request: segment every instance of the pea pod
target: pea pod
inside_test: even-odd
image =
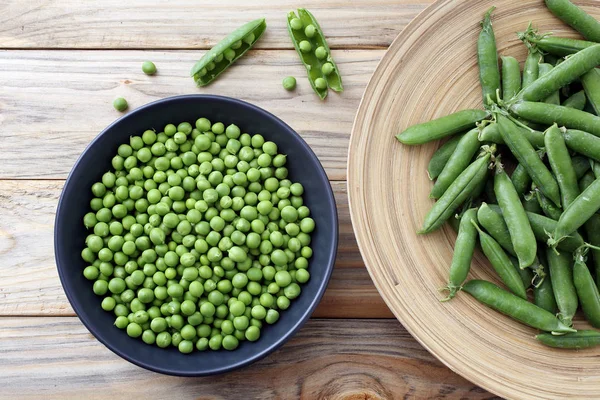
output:
[[[525,62],[524,66],[522,84],[523,89],[529,86],[538,79],[539,73],[539,64],[543,62],[543,57],[541,53],[534,47],[528,46],[528,55]]]
[[[539,286],[534,287],[533,291],[534,295],[534,304],[543,309],[555,315],[557,308],[557,304],[554,296],[553,289],[553,285],[550,277],[546,276]]]
[[[511,180],[519,196],[523,196],[527,191],[531,184],[531,179],[527,172],[524,166],[519,163],[515,168],[511,176]]]
[[[537,241],[544,242],[548,239],[548,235],[556,229],[557,221],[539,214],[527,211],[526,213]],[[557,249],[563,251],[574,253],[579,247],[584,246],[584,241],[582,237],[578,232],[574,232],[572,235],[566,238],[558,244]],[[502,215],[500,207],[496,205],[489,204],[490,209],[499,214]]]
[[[514,57],[506,56],[501,57],[502,61],[502,92],[503,100],[507,101],[513,98],[521,89],[521,73],[519,63]]]
[[[537,200],[543,213],[550,218],[557,221],[560,217],[562,213],[562,209],[558,207],[545,196],[536,188],[533,193]]]
[[[504,284],[516,295],[525,299],[527,298],[526,291],[521,278],[515,269],[510,259],[499,244],[489,235],[481,230],[474,220],[472,223],[476,228],[479,233],[479,237],[482,249],[485,255]]]
[[[581,82],[584,88],[586,96],[594,110],[596,115],[600,115],[600,72],[595,68],[594,68],[581,76]]]
[[[544,99],[542,100],[546,103],[553,104],[560,104],[560,95],[559,90],[557,90]],[[551,64],[545,63],[541,63],[539,66],[539,75],[540,79],[544,75],[548,73],[554,68]]]
[[[575,156],[573,157],[572,158],[572,162],[575,173],[578,180],[580,180],[586,173],[591,168],[589,160],[585,157],[579,156]],[[580,186],[580,190],[581,192],[581,188]],[[594,135],[589,135],[592,136]]]
[[[578,308],[578,299],[576,290],[573,281],[572,254],[564,252],[557,254],[551,249],[547,249],[546,253],[548,262],[548,268],[550,277],[553,283],[552,287],[554,295],[559,312],[558,318],[567,326],[572,326],[572,320]]]
[[[574,286],[575,286],[581,307],[587,320],[593,327],[600,327],[600,294],[591,274],[586,264],[585,253],[584,255],[585,250],[579,249],[574,255],[573,278]]]
[[[561,129],[555,124],[544,132],[545,148],[551,168],[556,178],[560,191],[562,207],[566,208],[571,204],[580,193],[575,172],[572,163]]]
[[[536,335],[536,339],[545,345],[551,347],[565,349],[581,349],[594,347],[600,345],[600,332],[592,330],[579,330],[579,331],[559,336],[553,335],[548,333],[544,333]]]
[[[560,196],[558,184],[550,172],[544,164],[529,141],[525,137],[521,135],[514,122],[502,114],[497,114],[497,119],[503,139],[517,159],[526,169],[528,174],[543,193],[556,204],[560,206]]]
[[[429,162],[427,171],[430,180],[436,179],[442,171],[444,167],[455,150],[462,136],[463,135],[459,135],[452,138],[442,145],[433,155]]]
[[[262,35],[266,29],[266,23],[264,17],[247,23],[234,31],[223,39],[207,52],[204,55],[193,67],[190,73],[198,86],[206,86],[211,82],[251,48]]]
[[[571,235],[600,209],[600,179],[596,179],[565,209],[557,223],[556,227],[552,236],[548,241],[548,246],[555,247],[561,241]]]
[[[481,24],[482,28],[478,38],[477,47],[477,51],[479,70],[480,81],[482,89],[483,101],[483,105],[490,105],[490,102],[498,102],[497,93],[500,88],[500,74],[499,70],[497,49],[496,42],[491,20],[491,15],[495,8],[493,7],[487,11]]]
[[[546,5],[551,12],[560,19],[579,32],[587,39],[594,42],[600,42],[600,23],[593,17],[585,12],[585,11],[568,0],[545,0]]]
[[[504,290],[489,282],[481,280],[472,280],[463,285],[463,291],[469,294],[482,303],[506,315],[531,327],[545,331],[560,334],[576,332],[576,330],[566,326],[561,322],[551,313],[531,303],[526,300]]]
[[[526,290],[531,286],[534,279],[534,274],[532,269],[530,268],[522,269],[519,267],[519,263],[517,259],[513,257],[509,257],[513,266],[521,278],[521,279]]]
[[[395,137],[402,143],[409,145],[415,145],[422,144],[461,132],[474,127],[476,123],[488,117],[489,113],[485,111],[472,109],[474,110],[464,110],[427,122],[411,126]]]
[[[453,257],[449,275],[449,281],[445,289],[449,291],[449,295],[444,301],[452,299],[460,289],[469,272],[475,248],[477,236],[477,231],[471,222],[476,220],[477,209],[469,209],[463,213],[460,222],[457,238],[455,244]]]
[[[548,33],[544,34],[539,34],[537,30],[530,25],[526,31],[518,33],[518,37],[528,45],[528,47],[533,47],[550,54],[561,57],[565,57],[578,52],[594,45],[598,43],[588,41],[554,36]]]
[[[573,55],[544,75],[540,77],[528,86],[523,88],[515,98],[516,99],[528,101],[539,101],[546,98],[556,91],[572,82],[582,75],[600,64],[600,45],[594,45],[583,50]]]
[[[524,196],[524,198],[522,201],[523,206],[526,212],[530,212],[538,214],[542,214],[543,212],[539,203],[535,197],[533,196]]]
[[[587,235],[587,239],[589,244],[596,247],[600,247],[600,215],[594,214],[584,225],[585,231]],[[596,278],[596,284],[600,290],[600,250],[591,249],[592,255],[592,260]],[[595,181],[594,174],[590,171],[579,182],[581,190],[584,190]]]
[[[479,132],[478,128],[474,128],[461,137],[455,150],[451,155],[431,190],[430,197],[436,199],[441,197],[447,189],[469,164],[475,154],[480,147],[480,143],[478,139]]]
[[[562,104],[564,107],[573,108],[579,110],[583,110],[587,102],[587,98],[584,90],[580,90],[582,91],[577,92],[566,99],[564,101]]]
[[[331,53],[319,24],[312,14],[307,10],[300,7],[297,11],[298,15],[292,11],[288,13],[287,20],[288,31],[298,54],[307,71],[310,84],[313,89],[322,100],[327,96],[328,87],[337,92],[342,92],[343,88],[341,76],[333,59]]]
[[[490,142],[498,144],[504,144],[504,140],[500,132],[499,127],[497,123],[491,123],[483,127],[480,132],[479,139],[482,142]],[[544,138],[542,132],[531,129],[527,129],[519,126],[518,128],[522,135],[536,148],[540,148],[544,146]]]
[[[488,166],[494,149],[491,149],[476,160],[460,174],[430,210],[426,217],[422,229],[417,233],[424,234],[429,233],[441,227],[446,220],[451,217],[456,210],[473,192],[480,185],[481,181],[486,179],[488,171]]]
[[[511,255],[516,256],[508,228],[501,213],[499,213],[492,210],[488,204],[484,202],[479,208],[477,214],[477,219],[480,225]]]
[[[600,137],[591,134],[583,131],[570,129],[561,129],[565,143],[570,149],[591,159],[598,161],[600,161]],[[589,168],[589,161],[588,166]]]
[[[507,174],[505,172],[500,163],[497,163],[494,181],[494,191],[510,234],[511,240],[521,268],[525,268],[533,264],[537,251],[537,243],[526,214],[520,201],[519,196]]]
[[[550,125],[555,123],[568,129],[575,129],[588,132],[596,136],[600,136],[600,117],[594,115],[586,112],[562,106],[535,102],[518,102],[510,106],[511,113],[527,120],[543,124]]]

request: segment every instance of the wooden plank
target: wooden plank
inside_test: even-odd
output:
[[[394,320],[310,320],[298,334],[279,350],[256,364],[238,371],[214,377],[200,378],[183,378],[166,376],[146,371],[119,358],[94,339],[77,318],[0,318],[0,351],[4,358],[0,366],[0,397],[26,399],[56,399],[75,398],[100,399],[133,396],[137,398],[169,398],[236,399],[394,399],[399,398],[490,399],[496,397],[467,381],[444,366],[424,349]],[[190,360],[201,355],[190,355]]]
[[[348,1],[291,0],[274,2],[267,0],[249,2],[240,0],[179,0],[166,2],[159,0],[107,0],[100,3],[74,0],[8,0],[0,3],[0,48],[60,48],[87,49],[91,48],[180,49],[208,49],[229,33],[244,23],[257,18],[267,17],[268,30],[258,44],[259,48],[293,48],[286,27],[286,16],[288,11],[301,7],[311,10],[318,19],[330,45],[334,48],[358,48],[387,47],[396,36],[432,0],[364,0]]]
[[[60,284],[55,266],[53,246],[53,229],[56,206],[64,181],[45,181],[0,181],[0,282],[0,315],[74,315]],[[393,316],[374,287],[361,259],[351,227],[346,194],[346,183],[334,181],[333,186],[338,206],[340,225],[340,236],[337,262],[327,291],[319,307],[314,315],[318,317],[341,318],[385,318]]]
[[[343,75],[345,90],[340,96],[333,93],[323,102],[314,93],[305,77],[306,73],[295,52],[289,51],[256,51],[250,53],[209,87],[198,89],[188,75],[189,69],[199,54],[194,51],[144,52],[140,51],[0,51],[0,127],[3,133],[0,137],[0,179],[65,178],[74,162],[89,141],[111,122],[122,115],[111,107],[113,99],[121,95],[128,100],[131,109],[168,96],[196,93],[217,94],[239,98],[260,106],[281,118],[302,135],[318,156],[332,181],[345,179],[347,148],[354,116],[367,81],[384,52],[379,50],[333,51]],[[155,60],[159,73],[152,77],[145,76],[140,69],[141,62],[146,59]],[[298,87],[293,93],[282,89],[281,80],[289,74],[298,77]]]

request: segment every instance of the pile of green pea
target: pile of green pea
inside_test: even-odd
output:
[[[285,155],[279,154],[277,145],[258,134],[241,133],[239,127],[201,118],[194,123],[168,124],[161,133],[148,129],[140,136],[131,136],[129,144],[121,144],[112,161],[113,170],[107,172],[91,188],[94,197],[83,222],[90,231],[81,254],[87,265],[83,271],[84,276],[93,283],[93,293],[103,297],[101,308],[115,315],[115,326],[126,331],[129,336],[163,348],[175,346],[184,354],[195,350],[235,350],[242,340],[257,341],[264,324],[273,324],[301,292],[301,285],[309,280],[308,264],[313,252],[310,245],[315,223],[303,201],[303,186],[288,179]]]

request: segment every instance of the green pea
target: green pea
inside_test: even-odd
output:
[[[302,21],[298,18],[292,18],[290,21],[290,25],[294,30],[298,30],[302,29],[303,26]]]
[[[295,89],[296,87],[296,78],[292,76],[288,76],[283,79],[282,84],[285,90],[291,91]]]
[[[326,50],[322,45],[315,50],[315,56],[320,60],[325,59],[327,56],[327,52]]]
[[[334,68],[332,64],[328,62],[324,64],[323,65],[321,68],[322,73],[326,76],[329,76],[334,70]]]
[[[117,97],[113,102],[113,106],[116,110],[121,112],[125,111],[128,107],[128,103],[127,102],[123,97]]]
[[[142,71],[147,75],[153,75],[155,74],[157,70],[155,65],[153,62],[149,61],[146,61],[142,63]]]
[[[316,33],[316,29],[314,25],[310,24],[306,26],[304,31],[305,35],[309,38],[313,38],[314,37]]]

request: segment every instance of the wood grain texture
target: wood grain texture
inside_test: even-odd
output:
[[[54,258],[53,243],[53,229],[56,206],[64,181],[59,181],[0,181],[0,315],[75,315],[65,296],[57,274]],[[339,212],[340,228],[338,255],[333,275],[323,299],[313,315],[317,317],[338,318],[384,318],[393,316],[375,289],[360,257],[350,223],[345,182],[332,182]]]
[[[354,116],[364,89],[371,74],[384,52],[379,50],[333,51],[344,80],[345,91],[340,95],[332,94],[324,101],[320,101],[309,85],[305,71],[295,51],[284,51],[251,51],[207,88],[197,88],[188,73],[199,53],[194,51],[126,51],[0,51],[0,152],[3,156],[0,165],[0,179],[12,179],[65,178],[78,156],[93,137],[122,114],[112,108],[113,99],[123,95],[128,101],[131,109],[168,96],[197,93],[218,94],[246,100],[273,113],[290,125],[304,138],[316,153],[331,180],[345,179],[348,140]],[[148,77],[141,72],[141,61],[152,58],[158,68],[157,76]],[[281,80],[290,74],[298,78],[298,88],[293,92],[287,92],[282,87]]]
[[[94,339],[76,317],[59,318],[0,318],[0,349],[3,361],[0,365],[0,398],[39,399],[53,399],[76,398],[97,399],[130,397],[141,398],[214,399],[387,399],[405,398],[414,399],[490,399],[494,397],[449,370],[426,351],[394,320],[311,320],[281,349],[250,367],[229,374],[205,378],[183,378],[166,376],[147,371],[123,361]],[[203,357],[198,352],[189,357]]]
[[[527,50],[516,38],[514,32],[526,28],[530,20],[544,32],[552,31],[559,36],[577,36],[549,12],[540,0],[468,0],[463,2],[439,1],[413,21],[392,45],[376,71],[366,91],[351,138],[348,175],[351,212],[359,246],[371,275],[385,300],[399,320],[429,350],[451,368],[475,383],[503,397],[524,399],[559,398],[598,398],[600,391],[600,348],[564,352],[546,347],[533,339],[536,331],[493,311],[467,295],[461,294],[450,303],[440,304],[438,288],[446,285],[456,234],[448,227],[428,235],[416,235],[432,203],[428,196],[431,185],[426,173],[426,166],[439,143],[413,147],[401,145],[394,136],[409,126],[467,108],[480,108],[482,103],[476,56],[476,42],[482,14],[493,5],[497,7],[493,20],[500,54],[515,56],[523,63]],[[471,277],[501,283],[481,254],[477,254],[471,269]],[[577,1],[589,12],[600,18],[598,1]],[[579,319],[574,324],[579,330],[588,326]]]
[[[396,36],[432,0],[410,0],[406,1],[382,0],[333,1],[303,0],[270,1],[262,0],[249,2],[240,0],[175,0],[171,1],[153,0],[108,0],[100,2],[71,0],[6,0],[0,3],[0,48],[67,48],[74,49],[93,48],[112,49],[116,48],[155,49],[207,49],[242,24],[256,18],[266,17],[268,28],[264,36],[256,45],[260,48],[280,48],[293,49],[286,27],[286,16],[288,11],[301,7],[311,10],[319,21],[330,46],[334,48],[362,48],[387,47]]]

